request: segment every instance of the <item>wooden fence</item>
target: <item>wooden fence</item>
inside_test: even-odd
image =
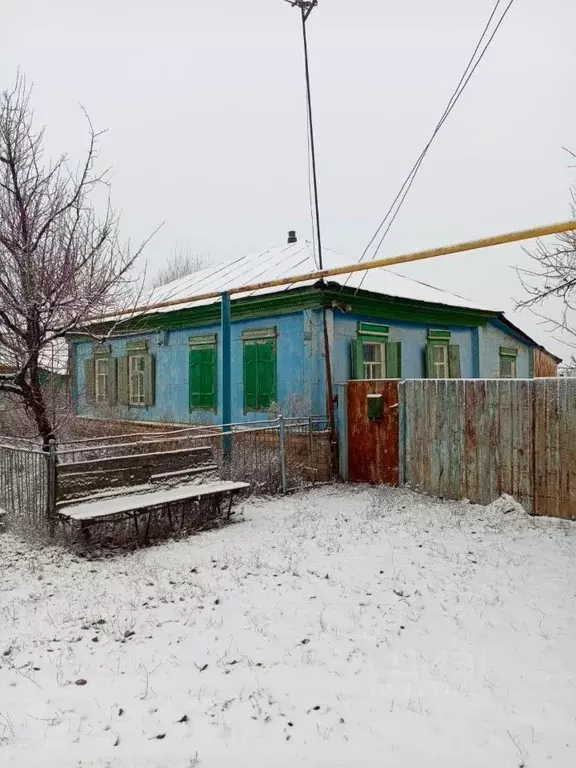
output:
[[[576,519],[576,379],[556,379],[526,380],[412,380],[399,383],[400,425],[400,482],[441,497],[463,499],[484,504],[489,503],[505,493],[514,497],[531,513]]]

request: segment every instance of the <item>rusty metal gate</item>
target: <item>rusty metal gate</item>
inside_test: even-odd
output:
[[[348,456],[348,480],[362,483],[399,485],[399,403],[398,392],[399,382],[395,380],[358,380],[347,382]]]
[[[486,505],[503,494],[513,495],[528,512],[576,520],[576,379],[547,378],[531,380],[467,380],[457,379],[350,381],[347,386],[348,479],[354,482],[395,485],[404,484],[442,498],[465,499]]]

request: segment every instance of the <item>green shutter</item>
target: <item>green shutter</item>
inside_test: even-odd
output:
[[[245,343],[243,351],[244,377],[244,406],[245,410],[255,410],[258,406],[257,402],[258,386],[258,377],[257,375],[258,361],[257,343]]]
[[[451,331],[428,329],[428,340],[431,341],[435,340],[441,342],[445,343],[449,343],[451,336]]]
[[[108,363],[108,405],[114,405],[117,403],[117,362],[116,358],[109,358]]]
[[[123,357],[118,359],[117,364],[117,403],[123,405],[129,405],[128,369],[128,356]]]
[[[84,365],[85,391],[86,401],[91,404],[95,402],[95,362],[93,358],[85,359]]]
[[[201,404],[203,408],[212,409],[216,409],[217,373],[217,369],[216,358],[217,352],[215,347],[207,346],[202,351],[202,374],[201,378],[202,390]]]
[[[191,348],[189,360],[189,397],[190,409],[216,409],[217,375],[216,357],[217,351],[215,346],[207,345]]]
[[[433,345],[428,343],[425,348],[425,376],[428,378],[434,378],[434,368]]]
[[[190,410],[200,407],[201,393],[201,378],[202,356],[202,348],[191,348],[189,354],[189,406]]]
[[[260,410],[270,408],[277,400],[276,363],[276,345],[274,339],[244,342],[244,410]]]
[[[385,366],[386,378],[397,379],[401,378],[401,342],[389,342],[385,344],[386,355]]]
[[[460,353],[458,345],[449,345],[448,353],[449,367],[449,374],[450,378],[461,378],[461,374]]]
[[[144,396],[145,405],[152,406],[155,404],[155,356],[149,354],[144,356],[144,378],[145,398]]]
[[[367,323],[363,322],[359,322],[358,327],[358,334],[360,335],[364,334],[368,335],[385,336],[389,336],[389,326],[378,324]]]
[[[275,341],[273,339],[257,343],[257,382],[258,386],[257,401],[257,407],[260,409],[266,409],[271,407],[276,401],[276,348]]]
[[[351,340],[351,379],[364,379],[363,354],[363,344],[359,337]]]

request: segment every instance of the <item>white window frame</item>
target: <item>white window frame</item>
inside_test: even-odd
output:
[[[450,345],[436,342],[432,344],[432,350],[434,373],[432,378],[443,379],[450,378],[449,351],[449,346]],[[436,360],[436,353],[438,349],[443,350],[443,360]]]
[[[362,340],[362,352],[363,378],[366,380],[377,380],[386,378],[386,342],[367,340]],[[380,361],[366,361],[364,355],[364,350],[366,346],[378,347],[380,350]],[[380,375],[376,375],[379,368],[380,370]]]
[[[95,403],[105,403],[108,401],[109,391],[109,358],[100,358],[96,357],[94,363],[94,376],[95,380],[94,385]]]
[[[500,355],[499,366],[499,377],[505,379],[513,379],[517,378],[516,363],[516,357],[509,355]],[[504,362],[509,363],[511,367],[511,375],[503,375],[502,370],[502,363]]]
[[[145,388],[145,379],[146,375],[145,360],[146,354],[128,354],[128,376],[129,404],[132,406],[144,406],[146,401]],[[141,367],[138,366],[141,360]]]

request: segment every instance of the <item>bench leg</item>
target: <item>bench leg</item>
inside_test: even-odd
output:
[[[226,518],[228,520],[230,519],[232,511],[233,496],[234,496],[233,492],[230,492],[229,496],[229,500]]]
[[[183,501],[181,504],[181,515],[180,530],[182,530],[184,526],[185,514],[185,504]]]
[[[171,510],[170,504],[167,504],[166,507],[167,514],[171,531],[173,531],[174,530],[173,525]]]
[[[138,521],[136,512],[132,514],[135,530],[137,542],[139,546],[141,544],[140,539]]]
[[[148,541],[149,531],[151,520],[153,513],[151,510],[148,514],[146,526],[144,534],[144,541],[147,545]]]
[[[87,525],[87,521],[83,520],[82,522],[81,520],[81,532],[83,537],[86,544],[89,544],[90,540],[89,530],[89,526]]]

